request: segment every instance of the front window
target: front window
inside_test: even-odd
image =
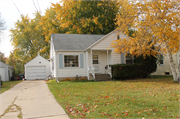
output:
[[[79,55],[65,55],[64,58],[64,63],[65,67],[79,67],[78,56]]]
[[[128,53],[126,56],[126,64],[133,64],[133,57]]]

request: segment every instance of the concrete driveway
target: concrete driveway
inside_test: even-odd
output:
[[[48,87],[45,81],[41,80],[38,80],[34,81],[24,81],[18,84],[9,90],[1,94],[0,95],[0,118],[3,119],[29,119],[69,119],[69,118],[63,109],[56,101],[54,97],[48,88]]]

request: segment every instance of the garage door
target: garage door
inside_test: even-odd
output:
[[[44,66],[28,66],[27,69],[27,76],[28,78],[26,79],[30,80],[41,79],[45,79],[46,77],[46,67]]]
[[[5,68],[0,68],[0,73],[2,81],[5,81]]]

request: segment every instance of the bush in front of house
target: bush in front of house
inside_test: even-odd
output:
[[[135,57],[134,62],[135,63],[144,63],[146,66],[147,73],[150,74],[156,71],[157,67],[157,58],[153,56],[146,56],[145,58],[142,56],[137,56],[139,57]]]
[[[146,56],[145,58],[142,56],[136,56],[134,60],[134,64],[123,64],[111,65],[112,73],[112,78],[115,79],[120,80],[127,79],[140,78],[144,78],[151,74],[152,73],[156,71],[157,67],[157,58],[153,56]]]
[[[122,80],[126,79],[141,78],[146,77],[148,75],[145,64],[141,63],[137,63],[135,64],[123,64],[111,65],[112,73],[112,77],[113,79]]]

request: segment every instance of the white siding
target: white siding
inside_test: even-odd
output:
[[[103,39],[99,42],[90,48],[93,50],[94,49],[106,49],[112,47],[110,46],[112,41],[115,40],[117,40],[117,33],[114,31],[108,35]],[[119,36],[121,38],[126,38],[126,36],[124,34],[120,33]]]
[[[172,75],[171,66],[170,68],[169,60],[167,56],[164,56],[163,60],[164,58],[163,62],[165,63],[162,65],[157,64],[157,68],[156,72],[152,73],[152,75],[165,75],[165,72],[169,72],[170,75]],[[178,71],[178,63],[177,58],[178,60],[177,56],[178,56],[176,52],[174,55],[173,53],[173,58],[175,65],[176,71]]]
[[[0,71],[1,71],[0,75],[4,75],[1,77],[3,81],[9,81],[11,79],[13,70],[13,67],[1,62],[0,63]],[[8,71],[8,69],[10,72],[10,77]],[[10,79],[9,80],[9,78],[10,78]]]
[[[84,52],[57,52],[56,59],[56,66],[58,70],[57,72],[58,76],[59,77],[76,77],[76,75],[81,76],[87,76],[87,72],[86,59],[86,53]],[[64,67],[64,65],[62,69],[59,68],[59,54],[63,54],[63,65],[64,63],[64,55],[79,55],[78,60],[79,58],[79,66],[80,64],[80,54],[83,54],[84,56],[84,68],[76,67]]]
[[[1,79],[2,81],[6,81],[7,80],[6,77],[5,68],[0,67],[0,71]]]
[[[107,50],[105,49],[109,48],[111,49],[109,50],[112,50],[110,57],[111,56],[110,60],[111,58],[110,62],[111,60],[110,64],[120,64],[121,62],[121,55],[114,52],[113,53],[114,49],[115,48],[110,48],[111,46],[110,46],[112,41],[117,39],[117,33],[114,31],[108,35],[103,39],[99,42],[90,48],[93,50],[103,50],[101,49]],[[122,38],[127,38],[127,36],[123,35],[125,34],[119,33],[119,37]]]

